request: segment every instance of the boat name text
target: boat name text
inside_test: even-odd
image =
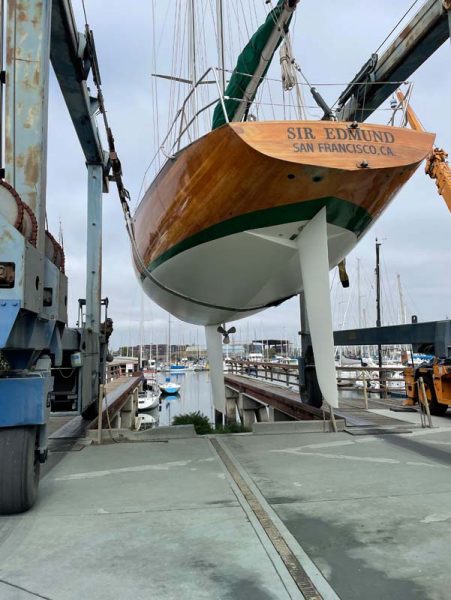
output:
[[[325,127],[323,129],[324,134],[319,141],[312,143],[311,140],[318,140],[312,128],[306,127],[289,127],[287,130],[287,137],[291,141],[294,152],[344,153],[392,156],[395,154],[390,145],[395,142],[395,138],[392,132],[372,130],[366,130],[357,128]],[[381,144],[380,146],[375,146],[374,143]],[[362,143],[349,143],[351,142],[364,142]],[[329,139],[332,143],[328,143]],[[344,141],[348,143],[340,143]]]
[[[394,156],[393,150],[388,146],[383,146],[377,147],[371,144],[350,144],[352,143],[345,144],[341,143],[337,144],[336,143],[332,144],[321,142],[319,142],[315,150],[315,146],[311,143],[294,143],[293,148],[294,152],[346,153],[363,154],[371,155]]]
[[[395,143],[395,138],[392,132],[371,130],[365,130],[357,128],[324,127],[325,140],[346,141],[344,140],[391,144]],[[289,127],[286,132],[289,140],[314,140],[316,137],[312,129],[308,127]]]

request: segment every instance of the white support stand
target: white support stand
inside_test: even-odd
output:
[[[315,360],[318,383],[325,401],[332,407],[338,407],[338,396],[334,355],[334,348],[331,306],[329,284],[329,266],[326,213],[325,206],[306,226],[299,235],[297,240],[305,299],[306,308]]]
[[[217,330],[218,325],[205,326],[205,331],[207,348],[207,352],[210,370],[210,374],[212,393],[215,410],[225,415],[226,411],[226,406],[225,387],[223,366],[222,335]]]

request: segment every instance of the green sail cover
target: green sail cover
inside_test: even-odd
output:
[[[279,0],[277,6],[269,13],[265,22],[257,31],[253,36],[239,56],[236,67],[226,88],[224,95],[233,98],[242,99],[252,76],[259,65],[262,53],[273,31],[284,8],[285,0]],[[219,102],[214,109],[212,128],[213,130],[225,124],[226,122],[221,102]],[[224,102],[229,120],[231,122],[240,104],[240,100],[224,100]],[[283,38],[281,35],[274,50],[275,53]],[[263,74],[265,75],[270,65],[272,56]]]

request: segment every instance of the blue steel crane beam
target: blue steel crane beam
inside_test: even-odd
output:
[[[379,57],[374,53],[354,79],[342,93],[337,102],[338,108],[336,115],[339,120],[348,121],[364,121],[400,86],[397,82],[406,80],[450,37],[451,19],[451,0],[427,0],[420,10],[404,28],[383,54]]]
[[[102,256],[101,252],[102,232],[101,222],[102,202],[102,191],[108,192],[108,174],[110,167],[109,154],[103,151],[94,115],[99,108],[98,97],[90,97],[87,81],[91,69],[95,79],[100,85],[100,77],[93,44],[92,34],[86,29],[85,33],[78,32],[70,0],[53,0],[52,7],[50,58],[71,118],[88,166],[87,275],[86,308],[87,327],[98,334],[100,329],[101,269]]]
[[[77,135],[88,164],[100,164],[106,167],[107,159],[102,147],[94,115],[98,107],[97,98],[90,97],[87,84],[87,79],[92,65],[86,47],[87,42],[86,35],[78,32],[75,21],[70,0],[53,0],[51,30],[50,58]]]
[[[334,342],[336,346],[365,346],[388,345],[401,345],[405,344],[417,347],[427,345],[433,348],[436,356],[445,357],[451,357],[451,320],[438,321],[368,328],[364,329],[342,330],[334,332]]]

